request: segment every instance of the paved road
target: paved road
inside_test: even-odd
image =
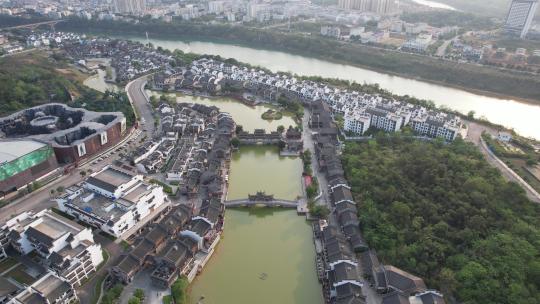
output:
[[[27,211],[33,210],[37,212],[41,210],[56,206],[55,202],[51,200],[50,189],[56,189],[60,186],[65,188],[82,181],[83,177],[79,172],[91,169],[95,171],[105,166],[110,164],[115,160],[119,158],[118,154],[114,154],[109,157],[99,161],[88,163],[74,170],[69,174],[63,176],[32,193],[21,198],[0,209],[0,223],[3,223],[15,215]],[[149,139],[154,131],[154,118],[147,98],[143,91],[144,86],[146,82],[147,77],[141,77],[129,83],[126,87],[126,91],[133,105],[137,110],[141,117],[145,119],[145,124],[141,127],[146,130],[146,133]],[[117,146],[124,144],[131,137],[129,136]],[[132,143],[132,148],[136,145]],[[98,156],[93,157],[98,159]]]
[[[331,203],[330,196],[328,189],[328,183],[323,172],[320,172],[318,166],[316,157],[314,151],[314,142],[312,138],[312,131],[308,126],[310,112],[305,108],[303,122],[303,132],[304,148],[309,149],[313,152],[312,163],[313,174],[317,177],[323,194],[317,203],[325,205],[332,211],[327,219],[329,224],[339,226],[337,219],[333,210],[334,209]],[[381,296],[365,281],[362,290],[367,300],[366,302],[370,304],[378,304],[382,302]],[[360,264],[358,269],[363,276],[363,270]],[[357,256],[357,260],[359,260],[359,256]]]
[[[147,82],[147,76],[144,76],[132,81],[126,85],[126,91],[129,98],[132,104],[136,109],[136,113],[138,114],[138,118],[141,123],[141,129],[145,130],[148,139],[152,138],[155,128],[155,120],[153,114],[153,112],[148,99],[144,91],[144,87]]]
[[[471,142],[475,144],[479,149],[489,163],[500,171],[502,175],[506,180],[514,182],[521,186],[525,191],[527,196],[531,201],[535,202],[540,203],[540,200],[537,194],[530,187],[525,181],[503,163],[495,156],[488,150],[486,146],[482,144],[481,136],[484,131],[494,136],[497,136],[497,130],[494,128],[476,123],[467,121],[468,128],[468,132],[466,140]]]
[[[109,259],[107,260],[106,264],[101,267],[93,277],[82,286],[77,289],[77,294],[79,298],[81,304],[91,304],[95,292],[95,288],[96,284],[100,281],[100,278],[107,274],[108,270],[112,267],[118,258],[123,252],[123,250],[120,245],[109,239],[104,237],[98,233],[94,233],[94,241],[101,244],[103,248],[107,251],[109,255]]]
[[[72,171],[68,174],[62,176],[52,182],[33,192],[21,198],[14,201],[0,209],[0,223],[3,223],[7,220],[20,213],[32,210],[37,212],[48,208],[55,207],[56,203],[52,199],[50,192],[52,189],[56,189],[61,186],[65,188],[82,181],[84,177],[79,172],[90,170],[96,171],[110,164],[114,161],[119,158],[118,154],[112,154],[111,156],[100,161],[96,160],[88,163]],[[94,158],[99,158],[99,156],[95,156]]]

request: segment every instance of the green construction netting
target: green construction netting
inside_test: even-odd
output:
[[[54,153],[51,146],[45,146],[10,162],[0,165],[0,182],[28,169],[45,161]]]

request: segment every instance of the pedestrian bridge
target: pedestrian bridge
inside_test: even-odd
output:
[[[298,204],[298,201],[286,200],[279,199],[265,200],[251,200],[248,198],[243,199],[229,200],[224,202],[224,205],[229,208],[239,207],[258,206],[274,207],[293,208],[297,208]]]

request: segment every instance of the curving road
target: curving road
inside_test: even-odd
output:
[[[127,94],[130,101],[132,105],[135,109],[136,116],[140,123],[140,127],[146,134],[148,139],[152,138],[155,131],[155,121],[149,99],[144,89],[145,86],[148,80],[148,76],[145,75],[128,83],[125,88]]]
[[[487,161],[494,167],[498,169],[506,180],[514,182],[522,187],[530,201],[540,203],[540,195],[524,180],[511,169],[502,161],[490,151],[481,137],[483,132],[487,132],[493,136],[497,136],[497,130],[491,127],[469,121],[464,121],[468,126],[468,132],[465,140],[466,140],[475,144],[484,156]]]

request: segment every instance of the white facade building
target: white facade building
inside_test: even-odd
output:
[[[103,260],[101,245],[94,243],[91,229],[82,226],[49,210],[44,210],[35,214],[28,212],[20,214],[6,222],[1,231],[2,247],[10,245],[23,255],[34,252],[38,254],[52,270],[64,278],[72,285],[80,285],[83,280],[89,277]]]
[[[7,302],[9,304],[44,303],[45,304],[69,304],[79,302],[79,300],[72,285],[64,279],[51,272],[49,272],[29,286],[25,286],[25,289],[19,293],[12,299]]]
[[[114,9],[116,13],[124,14],[139,15],[143,15],[145,14],[147,9],[146,6],[146,0],[115,0],[113,1],[114,7]]]
[[[506,19],[504,27],[506,31],[519,35],[521,38],[525,38],[531,26],[538,4],[538,0],[512,0]]]
[[[149,215],[165,202],[165,195],[161,186],[150,184],[143,181],[142,175],[114,166],[108,166],[93,174],[83,183],[83,187],[73,186],[67,189],[65,195],[57,199],[58,206],[63,211],[115,237],[122,237],[125,233],[142,219]]]
[[[209,59],[201,59],[192,63],[191,72],[199,77],[204,75],[208,76],[220,73],[224,80],[254,87],[259,87],[268,90],[272,90],[289,98],[308,103],[320,100],[327,104],[334,114],[344,115],[344,129],[355,134],[362,135],[371,127],[388,132],[395,132],[400,130],[405,126],[411,126],[419,135],[433,137],[441,137],[449,141],[454,140],[459,133],[461,126],[461,121],[459,117],[442,112],[429,110],[422,106],[412,104],[389,97],[384,97],[378,94],[370,94],[336,88],[325,84],[307,80],[300,81],[292,76],[270,74],[263,71],[230,65]]]
[[[368,130],[371,124],[371,117],[369,114],[363,113],[354,112],[354,113],[346,115],[344,118],[344,130],[350,132],[357,134],[362,135]]]

